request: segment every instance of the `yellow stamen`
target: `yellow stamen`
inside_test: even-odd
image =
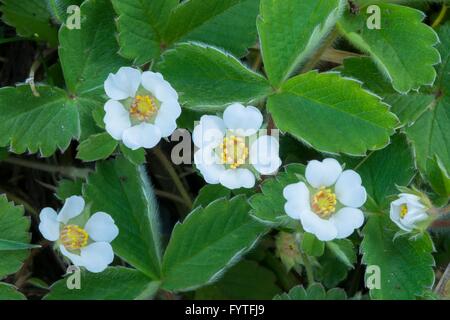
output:
[[[235,169],[244,164],[249,156],[249,150],[246,145],[244,138],[232,135],[232,136],[224,138],[222,144],[220,145],[221,155],[221,159],[223,163],[229,165],[231,169]]]
[[[406,204],[402,204],[401,207],[400,212],[400,216],[402,219],[406,216],[408,212],[408,208]]]
[[[89,236],[87,232],[82,228],[78,226],[74,225],[66,225],[62,230],[60,234],[60,239],[65,248],[69,250],[75,250],[83,248],[87,245]]]
[[[331,216],[335,212],[336,208],[337,201],[336,196],[331,190],[323,187],[313,196],[312,203],[312,209],[319,217],[323,218],[327,218]]]
[[[148,95],[143,96],[137,95],[135,99],[131,106],[130,111],[131,116],[140,121],[144,121],[148,120],[156,113],[158,109],[155,98]]]

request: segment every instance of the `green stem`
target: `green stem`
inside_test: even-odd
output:
[[[177,173],[172,164],[166,156],[159,148],[155,148],[153,151],[155,155],[164,167],[169,175],[173,181],[185,204],[189,209],[192,208],[193,204],[192,200],[183,183],[179,177]]]
[[[46,172],[53,173],[57,173],[67,177],[74,178],[80,178],[84,179],[88,176],[91,171],[90,169],[79,168],[63,166],[52,165],[14,157],[10,157],[2,161],[4,162],[15,165],[27,168],[34,169]]]
[[[307,276],[308,286],[312,285],[315,281],[314,279],[314,275],[312,265],[308,255],[304,253],[304,252],[300,250],[300,252],[306,272]]]
[[[444,19],[447,12],[448,8],[446,4],[443,4],[438,16],[436,19],[432,24],[432,28],[436,28],[437,27],[441,24]]]
[[[338,36],[339,34],[337,28],[334,28],[329,35],[322,46],[320,47],[302,69],[300,73],[305,73],[313,69],[321,59],[321,58],[325,52],[334,42]]]

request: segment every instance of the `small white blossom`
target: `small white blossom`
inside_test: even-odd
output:
[[[421,199],[417,196],[412,194],[405,193],[401,193],[398,200],[391,202],[390,208],[390,217],[392,221],[398,225],[398,227],[405,231],[409,232],[417,228],[417,224],[425,220],[429,217],[426,206],[421,203]]]
[[[109,264],[111,264],[114,258],[114,252],[110,244],[117,236],[119,231],[110,215],[102,212],[98,212],[92,215],[86,223],[80,226],[74,222],[75,218],[79,217],[84,210],[85,206],[85,202],[83,198],[78,196],[72,196],[66,200],[64,205],[58,215],[52,208],[45,208],[41,211],[39,229],[43,236],[48,240],[56,242],[62,254],[71,260],[74,265],[80,267],[85,267],[88,271],[96,273],[101,272],[106,269]]]
[[[135,150],[141,148],[151,148],[157,145],[161,138],[170,136],[177,127],[176,121],[181,113],[181,108],[178,102],[178,94],[167,81],[166,82],[161,74],[148,71],[142,72],[136,69],[128,67],[123,67],[115,74],[110,74],[104,84],[104,89],[110,100],[105,104],[104,109],[106,113],[104,120],[106,127],[106,131],[115,139],[123,142],[128,148]]]
[[[287,201],[285,205],[285,211],[291,218],[300,220],[305,231],[314,234],[320,241],[330,241],[334,239],[341,239],[349,236],[364,223],[364,214],[359,208],[366,202],[367,196],[365,188],[360,184],[362,183],[360,175],[352,170],[347,170],[343,171],[341,165],[334,159],[328,158],[321,162],[314,160],[309,162],[306,168],[305,176],[308,184],[300,182],[286,186],[283,191],[283,196]]]
[[[194,156],[194,162],[208,184],[221,184],[230,189],[254,187],[257,176],[274,174],[282,164],[279,155],[279,145],[276,138],[265,134],[258,137],[258,130],[262,127],[263,117],[260,111],[252,106],[244,106],[238,103],[234,103],[226,108],[222,118],[217,116],[205,115],[201,117],[200,122],[194,129],[193,134],[194,143],[199,149]]]

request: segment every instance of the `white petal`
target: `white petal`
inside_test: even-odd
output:
[[[169,115],[174,119],[178,119],[181,114],[181,107],[177,100],[171,100],[167,102],[163,102],[160,107],[159,113],[163,113],[167,115],[168,117]]]
[[[85,206],[85,202],[83,198],[79,196],[71,196],[65,200],[65,203],[58,215],[58,221],[63,223],[66,224],[70,219],[74,218],[79,215],[83,212]]]
[[[211,148],[205,148],[197,151],[194,155],[194,161],[198,169],[203,176],[206,182],[212,184],[216,184],[220,182],[220,178],[221,174],[225,171],[225,167],[221,164],[219,164],[219,160]]]
[[[128,67],[123,67],[115,74],[110,74],[104,84],[105,91],[109,98],[116,100],[121,100],[126,99],[130,97],[134,97],[139,87],[141,80],[141,72],[136,69]]]
[[[358,209],[346,207],[341,209],[337,212],[331,216],[329,220],[334,224],[337,230],[337,238],[339,239],[346,238],[352,234],[354,230],[362,226],[364,222],[364,215],[362,211]]]
[[[178,101],[178,94],[174,89],[168,82],[164,80],[163,76],[159,73],[155,73],[150,71],[147,71],[142,74],[142,84],[145,89],[149,91],[161,102],[165,102],[173,100]]]
[[[310,193],[305,183],[303,182],[299,182],[297,183],[291,184],[287,186],[283,189],[283,195],[286,200],[299,202],[305,209],[310,210]]]
[[[230,189],[247,188],[252,188],[255,184],[255,177],[251,171],[247,169],[237,168],[239,169],[228,169],[223,172],[220,177],[220,183],[224,186]]]
[[[131,127],[125,130],[122,138],[125,145],[132,150],[136,150],[140,148],[152,148],[158,144],[161,139],[161,132],[158,126],[146,123],[141,123],[141,124]]]
[[[352,170],[345,170],[339,177],[336,183],[335,188],[335,192],[337,197],[340,202],[346,206],[357,208],[362,206],[366,202],[367,198],[367,194],[365,188],[361,184],[361,178],[359,174]]]
[[[284,209],[287,215],[293,219],[298,220],[300,220],[301,209],[301,205],[296,201],[287,201],[284,206]]]
[[[81,258],[83,266],[89,271],[94,273],[98,273],[104,271],[108,265],[112,263],[114,259],[114,254],[113,250],[111,246],[108,242],[96,242],[91,244],[86,247],[81,249]]]
[[[97,212],[89,218],[84,228],[87,233],[88,233],[89,237],[95,241],[100,242],[112,242],[116,238],[119,233],[118,227],[116,226],[114,221],[110,215],[103,212]]]
[[[400,209],[401,211],[400,205],[397,205],[394,200],[390,205],[390,219],[394,222],[398,224],[401,218],[400,217]]]
[[[279,144],[276,138],[271,136],[266,135],[260,137],[251,145],[249,158],[250,162],[258,172],[264,175],[269,175],[275,173],[281,165],[281,160],[279,156]]]
[[[204,115],[200,118],[200,123],[194,128],[193,133],[193,142],[198,148],[202,148],[207,146],[216,147],[222,142],[225,135],[226,131],[225,125],[222,119],[216,116]]]
[[[324,241],[331,241],[337,237],[337,229],[333,223],[329,220],[323,219],[321,218],[311,211],[305,210],[300,213],[300,217],[302,225],[304,230],[315,235],[319,240]]]
[[[40,219],[39,229],[44,238],[50,241],[55,241],[59,239],[60,233],[60,224],[57,219],[57,213],[51,208],[44,208],[40,213],[39,217]]]
[[[60,245],[59,248],[62,254],[66,257],[70,259],[75,266],[79,266],[79,267],[83,266],[83,263],[82,258],[78,255],[72,253],[65,249],[66,248],[62,245]]]
[[[405,225],[414,226],[419,222],[426,220],[428,218],[428,214],[425,212],[421,210],[414,210],[412,211],[410,210],[409,209],[407,215],[400,221]]]
[[[263,122],[263,117],[260,111],[256,108],[252,106],[246,107],[239,103],[234,103],[226,108],[224,112],[223,117],[226,127],[235,131],[240,135],[245,136],[249,136],[254,134],[260,129]]]
[[[333,185],[335,183],[342,171],[342,167],[337,160],[331,158],[327,158],[322,161],[313,160],[309,162],[306,168],[305,176],[308,182],[315,188],[326,187]]]
[[[123,106],[120,102],[114,100],[110,100],[105,104],[104,109],[106,113],[104,117],[105,129],[113,138],[117,140],[121,140],[123,132],[130,127],[131,127],[131,123],[129,113]]]
[[[170,136],[177,128],[177,124],[175,120],[171,118],[165,118],[161,116],[158,116],[155,120],[155,126],[157,126],[161,132],[161,136],[165,138],[166,137]]]

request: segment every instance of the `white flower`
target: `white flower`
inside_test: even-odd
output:
[[[178,94],[167,81],[165,81],[160,73],[155,73],[148,71],[144,72],[128,67],[123,67],[115,74],[110,74],[104,84],[104,88],[110,100],[105,104],[104,109],[106,113],[104,120],[106,127],[106,131],[115,139],[123,142],[128,148],[135,150],[141,148],[151,148],[158,144],[162,137],[167,137],[171,135],[177,127],[176,121],[181,113],[181,108],[178,102]]]
[[[310,161],[307,166],[305,174],[308,185],[304,182],[300,182],[286,186],[283,191],[283,196],[287,201],[285,205],[285,211],[291,218],[300,220],[305,231],[314,234],[320,241],[329,241],[335,239],[341,239],[349,236],[364,223],[364,214],[359,208],[364,204],[367,198],[366,189],[360,184],[362,183],[360,175],[352,170],[348,170],[342,171],[341,165],[334,159],[329,158],[320,162],[316,160]]]
[[[391,220],[399,226],[402,230],[409,232],[417,227],[417,223],[421,222],[425,220],[429,217],[426,206],[422,204],[419,197],[413,194],[401,193],[398,200],[391,202],[390,208],[390,216]]]
[[[275,137],[267,135],[258,136],[257,134],[263,123],[263,117],[260,111],[252,106],[244,106],[238,103],[234,103],[226,108],[223,115],[223,119],[217,116],[205,115],[201,117],[200,122],[194,129],[193,134],[194,143],[199,149],[194,156],[194,162],[208,184],[221,184],[229,189],[250,188],[255,185],[256,176],[274,174],[282,163],[279,157],[279,144]]]
[[[101,272],[114,260],[114,253],[110,244],[117,236],[119,231],[110,215],[102,212],[98,212],[92,215],[86,223],[81,227],[73,222],[75,218],[79,217],[84,210],[85,206],[85,202],[83,198],[78,196],[72,196],[66,200],[64,205],[58,215],[52,208],[45,208],[41,211],[39,229],[42,234],[47,240],[56,241],[62,254],[71,260],[73,264],[79,267],[85,267],[88,271],[96,273]]]

